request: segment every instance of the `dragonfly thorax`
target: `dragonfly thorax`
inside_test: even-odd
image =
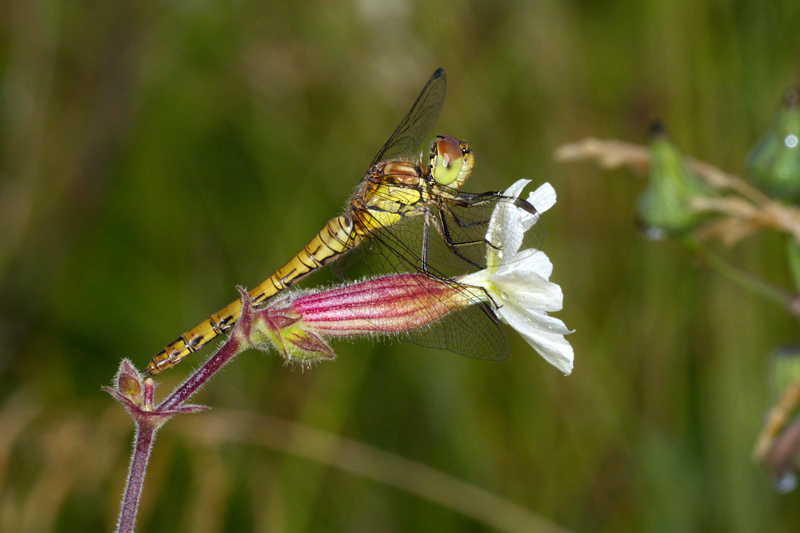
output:
[[[467,142],[458,140],[448,135],[438,135],[434,141],[430,153],[430,178],[438,184],[458,189],[469,176],[474,164],[474,156]]]
[[[365,178],[351,200],[351,205],[358,209],[367,209],[373,213],[404,214],[418,211],[429,194],[429,186],[424,177],[424,173],[420,166],[404,161],[382,161],[370,168]]]

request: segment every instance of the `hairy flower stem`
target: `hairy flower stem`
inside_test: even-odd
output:
[[[169,396],[159,404],[158,409],[168,410],[176,408],[181,405],[187,400],[196,392],[215,374],[236,355],[241,352],[240,343],[235,341],[235,337],[230,337],[212,357]]]
[[[117,533],[132,533],[134,529],[137,511],[147,467],[157,427],[149,424],[137,424],[134,452],[130,463],[128,477],[121,507],[117,528]]]

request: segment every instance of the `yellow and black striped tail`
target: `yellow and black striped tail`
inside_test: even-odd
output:
[[[340,216],[329,221],[326,225],[305,248],[266,280],[249,293],[253,305],[258,306],[267,302],[279,293],[359,244],[363,238],[361,232],[355,232],[352,217]],[[147,368],[147,373],[153,375],[172,367],[188,355],[200,349],[216,337],[232,327],[241,315],[241,300],[236,300],[201,323],[183,334],[153,357]]]

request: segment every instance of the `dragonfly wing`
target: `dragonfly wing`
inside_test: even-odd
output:
[[[401,122],[391,136],[379,151],[370,166],[385,160],[399,160],[415,162],[418,155],[417,150],[437,119],[443,106],[446,89],[446,78],[444,70],[440,68],[436,70],[423,89],[409,112]]]
[[[507,338],[496,316],[488,304],[480,303],[456,310],[440,319],[432,314],[431,323],[425,327],[404,333],[402,338],[422,346],[446,350],[476,359],[501,360],[508,356],[508,343]],[[425,215],[405,218],[390,227],[377,228],[360,246],[349,251],[333,265],[334,272],[340,276],[346,275],[351,279],[403,272],[422,272],[422,262],[419,251],[422,246],[422,230],[420,226]],[[456,283],[435,267],[429,265],[427,273],[445,283]],[[398,235],[416,237],[399,239]],[[434,237],[439,237],[433,229]]]

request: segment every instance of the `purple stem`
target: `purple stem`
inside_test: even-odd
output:
[[[198,390],[217,372],[239,352],[240,348],[240,343],[236,341],[234,337],[230,337],[223,345],[208,361],[162,402],[156,407],[159,411],[176,409],[189,399]]]
[[[134,452],[129,469],[129,473],[116,532],[123,533],[132,533],[134,529],[138,507],[140,497],[154,437],[157,428],[151,423],[142,424],[137,421],[137,427]]]

